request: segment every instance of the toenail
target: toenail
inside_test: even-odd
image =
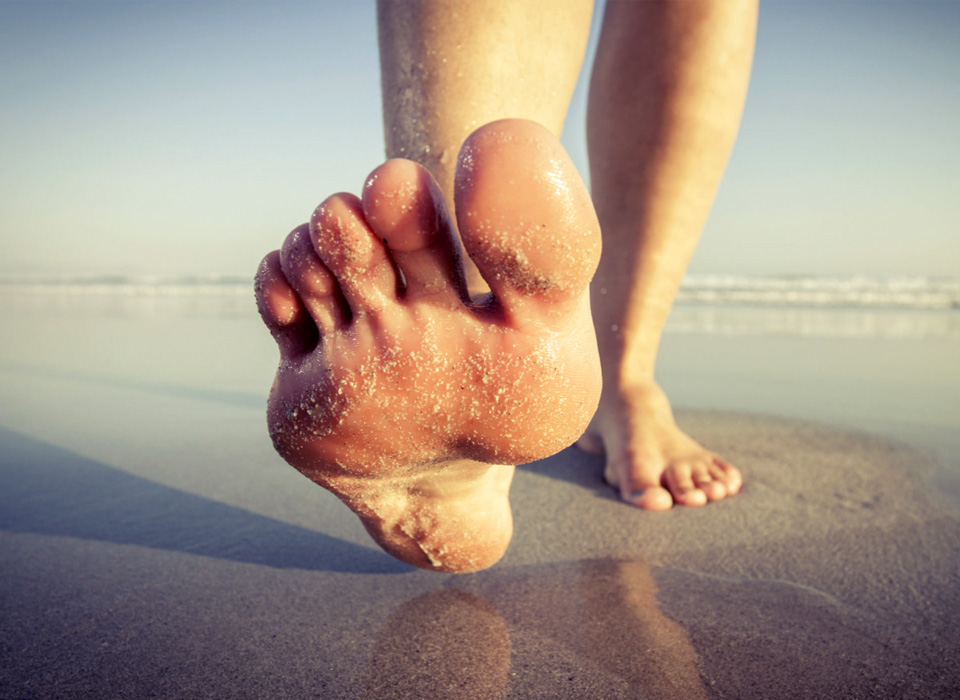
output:
[[[645,488],[634,491],[630,495],[629,501],[635,501],[640,499],[646,494],[649,489]]]

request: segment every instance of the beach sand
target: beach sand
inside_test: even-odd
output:
[[[276,354],[247,304],[55,302],[4,303],[0,380],[0,698],[642,698],[959,697],[960,685],[960,511],[957,500],[957,340],[668,334],[660,372],[678,405],[681,425],[742,468],[747,483],[740,497],[702,508],[651,514],[628,508],[599,479],[600,459],[571,449],[520,469],[512,493],[517,534],[503,562],[486,571],[459,577],[414,570],[378,551],[352,513],[279,460],[266,434],[262,409]]]

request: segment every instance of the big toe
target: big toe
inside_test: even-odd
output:
[[[622,493],[623,500],[642,509],[649,510],[662,511],[671,509],[674,503],[673,499],[669,491],[662,487],[658,486],[650,486],[642,488],[630,490]]]
[[[507,308],[520,306],[533,300],[557,303],[582,298],[599,262],[601,248],[599,226],[589,195],[574,165],[556,138],[544,127],[525,120],[502,120],[481,127],[466,140],[460,152],[456,175],[455,194],[457,221],[465,248],[498,299]]]

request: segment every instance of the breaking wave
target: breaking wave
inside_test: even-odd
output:
[[[757,276],[692,274],[685,277],[667,327],[667,333],[699,333],[717,335],[793,335],[827,337],[960,337],[960,278],[925,277],[811,276]],[[131,312],[172,310],[219,315],[239,316],[254,313],[252,278],[214,274],[186,276],[63,275],[59,276],[0,275],[0,295],[17,295],[19,304],[89,310],[120,309]]]

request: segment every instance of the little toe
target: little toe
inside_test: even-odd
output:
[[[353,195],[340,193],[327,198],[313,213],[309,226],[313,246],[323,264],[335,277],[352,316],[380,311],[396,301],[399,288],[399,277],[386,249],[364,220],[361,200]]]
[[[260,315],[278,344],[281,354],[285,358],[307,351],[315,347],[319,336],[317,329],[307,313],[301,300],[283,273],[279,251],[273,251],[264,258],[259,267],[255,279],[255,295]]]
[[[427,298],[451,302],[467,300],[466,283],[463,274],[461,251],[454,227],[443,201],[442,193],[431,175],[420,165],[409,160],[395,159],[384,163],[370,175],[364,188],[362,200],[365,219],[375,234],[384,241],[403,276],[405,298],[409,300]]]
[[[308,225],[304,224],[291,232],[287,237],[280,251],[280,264],[286,279],[297,294],[318,328],[321,334],[340,328],[347,318],[347,310],[335,278],[324,265],[315,252],[310,236]]]
[[[498,299],[509,309],[532,298],[553,303],[580,298],[593,275],[600,256],[599,226],[589,195],[568,155],[550,132],[538,124],[522,120],[501,120],[480,128],[467,139],[461,149],[456,173],[455,194],[457,221],[465,248]]]
[[[710,466],[710,470],[714,479],[724,484],[727,495],[734,495],[739,493],[743,482],[741,473],[737,468],[725,460],[718,457],[714,457]]]

